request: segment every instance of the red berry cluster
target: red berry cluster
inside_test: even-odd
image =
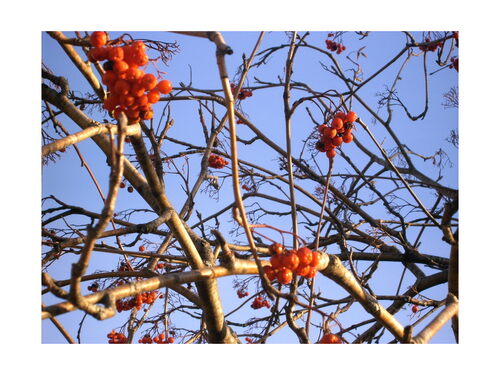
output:
[[[159,262],[155,265],[154,270],[157,270],[162,269],[167,267],[167,264],[165,263]]]
[[[413,305],[412,307],[412,311],[415,315],[419,310],[419,309],[418,305]]]
[[[149,62],[146,45],[141,41],[125,42],[121,45],[108,45],[108,37],[106,33],[101,31],[91,33],[90,40],[92,47],[87,54],[91,62],[106,61],[103,65],[105,72],[102,77],[102,81],[108,87],[108,92],[103,104],[103,108],[109,111],[116,120],[122,112],[127,116],[129,123],[135,123],[141,120],[147,120],[153,117],[152,105],[160,100],[161,94],[167,94],[171,92],[172,88],[171,82],[167,80],[158,81],[155,75],[145,72],[141,67],[145,69]]]
[[[320,139],[316,144],[316,149],[321,152],[326,152],[326,156],[329,158],[333,158],[336,154],[335,148],[340,146],[343,143],[350,143],[354,138],[352,133],[353,125],[357,118],[356,112],[351,111],[346,114],[342,112],[337,112],[334,117],[330,125],[323,124],[318,127],[318,130],[320,134]]]
[[[128,271],[133,271],[133,270],[126,262],[122,262],[121,261],[120,266],[118,269],[119,272]]]
[[[138,340],[138,343],[145,344],[151,344],[153,343],[153,339],[151,338],[149,334],[147,334],[142,337],[142,338]]]
[[[128,186],[127,189],[128,192],[131,193],[135,190],[134,189],[132,186]],[[122,181],[119,186],[122,189],[126,187],[126,183],[123,181]]]
[[[225,160],[222,156],[214,154],[209,155],[208,164],[211,168],[221,169],[225,167],[225,166],[229,164],[229,162]]]
[[[241,288],[237,290],[237,294],[240,299],[245,297],[249,295],[248,291],[244,290],[246,289]]]
[[[87,289],[92,292],[94,293],[98,291],[98,288],[99,286],[97,282],[94,282],[94,283],[88,286]]]
[[[326,333],[318,342],[320,344],[342,344],[342,339],[338,336],[334,334],[330,333]]]
[[[245,341],[250,344],[254,342],[253,341],[251,338],[247,337],[246,336]]]
[[[247,99],[245,98],[250,97],[253,95],[251,90],[249,90],[241,88],[238,94],[237,99],[242,100]],[[231,91],[233,95],[234,96],[236,92],[237,86],[233,83],[231,83]]]
[[[172,337],[168,337],[166,338],[164,333],[162,333],[152,338],[149,334],[144,335],[141,339],[138,340],[138,343],[147,344],[152,344],[153,342],[157,344],[167,344],[174,343],[174,338]]]
[[[443,45],[443,41],[439,42],[434,42],[430,43],[431,41],[430,38],[426,38],[425,41],[425,43],[429,43],[430,44],[419,46],[420,50],[424,51],[428,51],[432,52],[436,51],[438,47],[442,47]]]
[[[145,250],[145,246],[143,245],[142,245],[139,247],[139,251],[142,252],[146,251]]]
[[[154,302],[157,297],[157,291],[152,291],[150,292],[145,292],[129,299],[121,299],[116,301],[116,308],[118,312],[127,311],[136,308],[138,311],[142,306],[144,304],[150,304]]]
[[[451,60],[451,62],[449,66],[450,69],[454,68],[458,73],[459,68],[458,70],[459,61],[458,58],[452,57]]]
[[[340,43],[336,42],[335,42],[329,39],[326,39],[325,41],[327,49],[337,53],[338,54],[339,54],[346,50],[346,46]]]
[[[252,303],[251,306],[254,309],[259,309],[263,307],[265,307],[270,308],[270,304],[268,300],[265,299],[261,296],[257,296]]]
[[[299,276],[303,276],[307,278],[314,278],[317,272],[317,268],[320,258],[320,253],[316,251],[313,251],[306,247],[302,247],[296,250],[286,250],[285,252],[283,245],[276,243],[269,246],[270,253],[272,254],[270,260],[271,266],[267,265],[263,267],[266,275],[271,282],[277,279],[279,283],[284,284],[290,283],[294,274]]]
[[[109,339],[108,343],[113,344],[123,344],[127,342],[127,338],[121,333],[115,333],[115,331],[113,329],[111,332],[107,334],[107,336]]]

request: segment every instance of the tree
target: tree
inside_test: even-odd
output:
[[[44,181],[42,204],[42,319],[55,325],[68,342],[82,342],[88,315],[105,328],[94,342],[187,343],[293,342],[304,343],[426,343],[438,333],[444,342],[458,341],[458,191],[456,171],[458,140],[456,114],[458,99],[456,84],[458,32],[392,33],[346,32],[234,33],[204,32],[162,33],[77,33],[72,37],[59,31],[44,34],[44,51],[60,49],[67,59],[52,66],[45,57],[42,67],[42,153]],[[172,76],[170,68],[191,43],[196,44],[197,56],[203,56],[185,83]],[[243,53],[240,61],[229,39],[239,40]],[[68,330],[58,317],[77,314]],[[195,70],[203,64],[210,73],[201,75]],[[78,76],[71,71],[69,63],[78,69]]]

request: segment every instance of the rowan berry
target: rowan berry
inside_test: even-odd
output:
[[[357,118],[357,114],[355,112],[351,111],[347,113],[346,118],[346,122],[350,122],[351,123],[355,122]]]
[[[276,273],[275,269],[271,266],[267,265],[263,267],[264,272],[269,280],[271,282],[275,280],[277,276]]]
[[[93,47],[98,47],[103,46],[107,43],[108,39],[108,37],[106,33],[102,31],[94,31],[90,36],[90,42]]]
[[[281,268],[277,273],[277,277],[278,281],[282,284],[289,284],[291,281],[293,277],[293,273],[290,269],[286,268]]]
[[[297,255],[299,259],[299,262],[301,266],[308,266],[312,261],[313,257],[313,253],[309,248],[305,247],[302,247],[297,250]]]
[[[170,93],[172,90],[172,85],[170,81],[168,80],[163,80],[159,82],[158,81],[157,88],[160,92],[161,93],[165,95]]]
[[[282,244],[278,243],[274,243],[270,245],[268,249],[269,249],[270,253],[274,255],[275,254],[280,254],[284,252],[284,248]]]
[[[322,337],[318,343],[321,344],[342,344],[342,341],[340,337],[336,335],[331,333],[327,333]]]
[[[141,80],[141,85],[143,86],[145,90],[151,90],[155,88],[157,84],[157,81],[156,77],[152,74],[148,73],[143,76]]]

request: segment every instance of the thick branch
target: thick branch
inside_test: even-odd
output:
[[[346,268],[342,264],[338,257],[330,255],[330,264],[321,273],[325,276],[333,280],[343,288],[360,303],[367,312],[374,316],[376,320],[390,331],[398,340],[402,340],[404,336],[404,327],[385,309],[379,304],[375,297],[369,294],[369,292],[360,285],[352,273]]]

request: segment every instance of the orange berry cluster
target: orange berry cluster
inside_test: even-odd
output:
[[[316,251],[313,251],[306,247],[302,247],[296,250],[286,250],[285,252],[283,245],[275,243],[269,246],[269,250],[272,255],[270,259],[271,265],[264,266],[264,271],[266,275],[271,282],[277,279],[279,283],[284,284],[290,283],[294,274],[298,276],[303,276],[307,278],[314,278],[317,272],[317,268],[320,258],[320,253]]]
[[[145,69],[149,62],[146,45],[141,41],[125,42],[121,45],[108,45],[108,37],[106,33],[101,31],[91,33],[90,40],[92,47],[89,51],[88,56],[90,61],[106,61],[103,65],[105,72],[102,77],[102,81],[108,87],[108,94],[104,100],[103,108],[109,111],[116,120],[122,112],[127,116],[129,123],[135,123],[141,120],[147,120],[153,117],[152,104],[157,103],[160,99],[161,94],[171,93],[172,87],[170,80],[162,80],[158,82],[156,76],[145,72],[141,67]]]
[[[144,335],[141,339],[138,340],[138,343],[147,344],[152,344],[153,342],[159,344],[167,344],[174,343],[174,337],[168,337],[166,338],[164,332],[153,338],[148,334]]]
[[[115,333],[115,331],[113,329],[107,336],[109,339],[108,343],[113,344],[123,344],[127,342],[127,338],[121,333]]]
[[[116,301],[116,308],[118,312],[127,311],[136,308],[138,311],[142,306],[144,304],[150,304],[154,302],[157,297],[157,291],[152,291],[150,292],[145,292],[129,299],[121,299]]]
[[[214,154],[209,155],[208,164],[211,168],[221,169],[225,167],[225,166],[229,164],[229,162],[225,160],[222,156]]]
[[[249,90],[241,88],[238,94],[237,99],[242,100],[247,99],[245,98],[250,97],[253,95],[251,90]],[[234,96],[236,92],[237,86],[233,83],[230,84],[231,88],[231,91],[233,95]]]
[[[270,304],[268,300],[266,300],[261,296],[257,296],[252,303],[251,306],[254,309],[259,309],[263,307],[265,307],[270,308]]]
[[[318,342],[320,344],[342,344],[342,339],[338,336],[334,334],[330,333],[326,333]]]
[[[316,149],[321,152],[326,152],[326,156],[329,158],[333,158],[336,154],[335,149],[345,143],[350,143],[354,138],[352,133],[353,125],[357,118],[356,112],[351,111],[347,113],[339,112],[335,114],[330,126],[323,124],[318,127],[318,130],[320,134],[320,138],[316,145]]]

